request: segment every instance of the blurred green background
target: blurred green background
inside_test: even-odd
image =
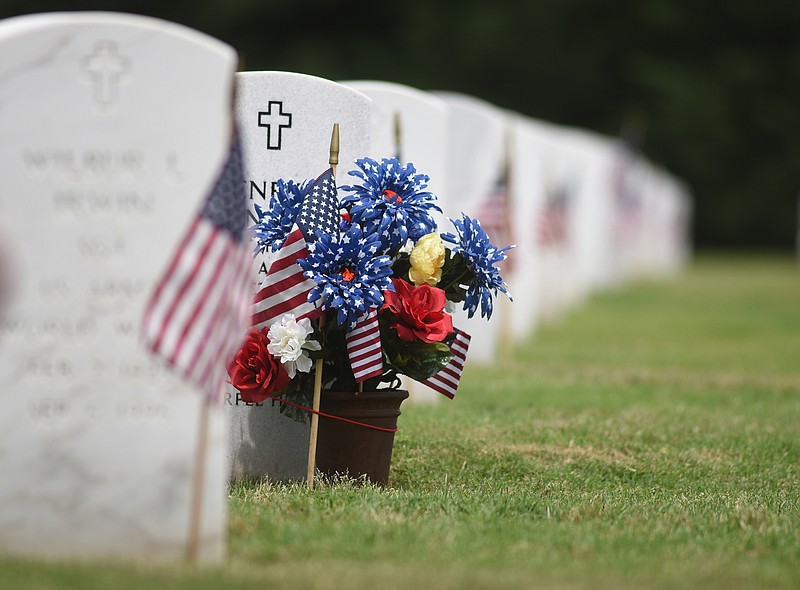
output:
[[[40,0],[0,0],[0,17],[52,10],[112,10],[152,15],[190,26],[230,43],[240,51],[242,68],[296,71],[332,79],[379,79],[424,88],[468,93],[535,118],[590,129],[612,136],[625,135],[648,157],[688,183],[695,198],[694,240],[698,247],[790,250],[795,244],[800,187],[800,2],[785,0],[706,2],[694,0],[493,0],[408,0],[401,2],[250,0],[125,0],[114,2],[63,2]]]

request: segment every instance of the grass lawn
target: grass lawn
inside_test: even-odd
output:
[[[390,487],[384,490],[333,481],[310,493],[302,485],[236,484],[230,496],[230,561],[222,568],[119,566],[83,566],[0,560],[0,588],[381,588],[699,588],[800,588],[800,268],[789,258],[702,256],[682,277],[665,283],[645,283],[594,296],[555,326],[544,328],[496,368],[468,367],[456,400],[429,406],[404,406],[396,439]]]

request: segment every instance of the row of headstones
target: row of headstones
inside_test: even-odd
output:
[[[339,84],[300,74],[271,72],[237,74],[240,94],[237,119],[246,141],[251,170],[285,170],[289,164],[280,159],[289,145],[317,143],[316,154],[323,154],[331,121],[345,112],[330,115],[335,105],[361,114],[342,130],[344,144],[356,144],[373,158],[396,157],[430,176],[430,189],[438,195],[444,214],[438,216],[438,225],[452,231],[447,217],[458,217],[460,210],[479,219],[497,246],[517,244],[502,269],[515,300],[512,305],[500,297],[496,320],[490,322],[458,312],[458,324],[471,334],[470,363],[491,363],[510,350],[511,343],[529,338],[540,323],[554,321],[592,292],[642,275],[661,276],[680,270],[689,253],[688,228],[691,202],[683,184],[618,142],[589,132],[548,124],[509,112],[470,96],[443,92],[428,92],[384,81],[348,81]],[[304,476],[308,428],[280,418],[273,406],[249,407],[236,399],[236,391],[231,388],[231,458],[234,477],[268,475],[279,480]],[[404,380],[413,402],[440,401],[441,395],[410,380]],[[254,171],[249,182],[250,197],[255,204],[269,198],[268,184]],[[312,112],[320,115],[302,141],[302,123]],[[299,178],[311,178],[321,165],[310,160]],[[301,99],[311,88],[319,88],[314,101],[306,104]],[[263,130],[264,108],[270,109],[270,134]],[[342,177],[352,166],[353,159],[342,159]],[[260,89],[270,87],[267,102]],[[362,130],[355,136],[356,122],[361,120]],[[297,153],[291,150],[291,164],[298,161]],[[363,122],[369,121],[370,133],[363,131]]]
[[[456,217],[462,211],[480,217],[497,242],[512,241],[519,245],[504,269],[516,303],[499,308],[500,323],[458,322],[474,335],[470,361],[490,361],[505,341],[527,337],[540,320],[553,318],[587,292],[647,270],[661,273],[679,268],[687,253],[686,228],[689,204],[684,188],[668,175],[600,137],[529,120],[466,96],[423,92],[391,84],[367,82],[340,84],[300,74],[275,72],[235,73],[237,61],[233,48],[185,27],[141,16],[95,13],[38,15],[0,21],[0,333],[0,552],[27,555],[221,559],[225,552],[226,484],[231,476],[264,475],[279,480],[305,476],[309,428],[281,417],[275,407],[244,405],[230,389],[223,406],[208,408],[199,392],[146,353],[137,335],[147,300],[228,157],[234,126],[241,137],[246,190],[253,205],[266,202],[277,179],[314,179],[326,166],[332,125],[341,128],[340,183],[358,157],[398,157],[427,174],[447,216]],[[261,260],[254,260],[254,279],[264,272]]]

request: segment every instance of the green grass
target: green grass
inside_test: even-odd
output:
[[[48,564],[15,560],[0,561],[0,588],[369,588],[709,588],[797,588],[800,584],[800,270],[790,258],[701,257],[684,276],[666,283],[646,283],[594,296],[555,326],[544,328],[497,368],[468,368],[457,400],[432,406],[404,406],[396,439],[390,488],[380,489],[333,481],[310,493],[301,485],[273,485],[263,482],[239,483],[230,492],[230,563],[214,569]]]

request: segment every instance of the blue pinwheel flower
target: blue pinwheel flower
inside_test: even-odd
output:
[[[360,170],[354,170],[348,173],[361,180],[363,184],[342,186],[341,190],[353,192],[341,199],[342,205],[348,208],[353,223],[360,223],[366,233],[379,235],[381,242],[381,251],[393,255],[410,239],[415,241],[424,235],[436,231],[436,224],[430,211],[442,211],[435,203],[437,197],[425,189],[429,180],[427,175],[417,173],[413,164],[401,165],[397,158],[385,158],[378,162],[370,158],[363,158],[355,161]]]
[[[337,324],[346,326],[348,332],[353,329],[359,316],[372,307],[383,305],[383,290],[393,290],[391,279],[392,272],[390,256],[378,253],[382,244],[377,234],[365,234],[357,224],[353,224],[341,237],[319,233],[316,241],[308,245],[310,255],[298,261],[306,277],[315,281],[316,285],[309,293],[307,301],[314,302],[324,296],[322,310],[337,309]]]
[[[491,244],[488,236],[477,219],[472,219],[462,212],[462,219],[449,219],[455,227],[457,235],[444,232],[441,236],[443,240],[453,244],[453,252],[460,252],[467,267],[473,273],[468,285],[463,309],[468,312],[468,317],[472,318],[480,305],[481,315],[488,320],[491,316],[493,309],[492,295],[496,296],[498,291],[502,292],[513,301],[507,290],[507,286],[499,274],[499,270],[495,265],[506,258],[505,252],[515,246],[510,246],[500,249]]]
[[[309,181],[298,184],[292,180],[286,181],[279,179],[275,186],[275,190],[270,199],[267,209],[262,209],[259,205],[255,205],[258,222],[251,227],[256,243],[256,253],[263,253],[267,250],[277,252],[283,244],[290,231],[300,211]]]

